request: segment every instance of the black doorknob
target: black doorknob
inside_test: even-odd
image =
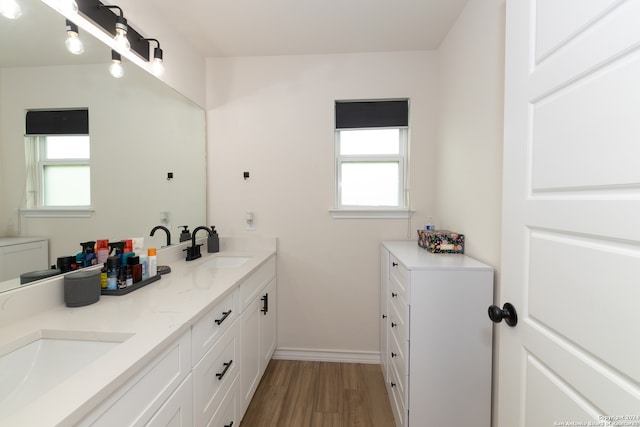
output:
[[[504,304],[502,309],[495,305],[491,305],[488,309],[488,313],[489,317],[492,321],[496,323],[500,323],[504,318],[508,326],[515,327],[518,321],[517,314],[515,308],[512,304],[508,302]]]

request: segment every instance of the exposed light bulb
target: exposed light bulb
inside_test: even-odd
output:
[[[57,8],[60,12],[65,13],[77,13],[78,11],[78,5],[76,1],[74,0],[58,0],[58,4]]]
[[[121,52],[125,52],[130,50],[130,43],[127,37],[128,28],[126,19],[122,17],[118,17],[115,27],[116,34],[114,38],[115,43],[117,49]]]
[[[151,71],[154,75],[158,77],[162,76],[165,72],[163,61],[163,50],[158,47],[154,49],[154,57],[153,61],[151,65]]]
[[[115,78],[122,78],[126,72],[122,66],[121,59],[121,55],[113,50],[112,52],[112,62],[109,67],[109,71],[111,75]]]
[[[16,0],[0,0],[0,14],[4,16],[9,19],[15,19],[19,18],[22,14],[22,10],[20,6]]]
[[[84,46],[80,38],[79,39],[78,27],[77,25],[68,20],[66,22],[67,38],[65,42],[65,45],[68,51],[74,54],[78,55],[84,53]]]
[[[73,33],[69,32],[66,40],[65,45],[68,51],[73,54],[78,55],[82,54],[85,51],[84,46],[77,33]]]

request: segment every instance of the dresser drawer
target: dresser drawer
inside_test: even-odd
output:
[[[407,342],[399,342],[392,336],[389,343],[389,361],[390,365],[393,365],[396,371],[399,376],[399,381],[402,381],[403,378],[409,375],[409,367],[408,360],[409,354],[408,350],[409,346]]]
[[[397,274],[394,274],[394,270],[392,270],[390,275],[389,286],[390,291],[392,299],[400,299],[407,303],[409,302],[409,282],[408,277],[401,277]],[[398,269],[404,270],[404,267],[398,266],[393,269]]]
[[[405,285],[408,284],[409,278],[409,273],[405,266],[392,254],[390,254],[389,259],[389,269],[390,275],[396,277],[399,282]]]
[[[408,325],[409,317],[408,308],[402,301],[391,299],[389,306],[389,320],[388,324],[391,335],[395,336],[399,343],[409,341],[409,329]]]
[[[234,322],[218,341],[193,368],[194,394],[194,413],[195,425],[200,426],[206,425],[214,414],[238,374],[240,366],[239,349],[239,322]]]
[[[389,371],[389,379],[390,401],[394,418],[396,422],[396,427],[407,427],[407,422],[406,417],[407,411],[398,388],[398,383],[397,374],[392,367]]]
[[[220,302],[192,327],[192,365],[195,365],[202,357],[215,343],[220,337],[230,326],[238,316],[239,312],[238,290],[237,289]]]

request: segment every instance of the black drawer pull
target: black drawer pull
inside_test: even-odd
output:
[[[398,263],[394,262],[392,262],[392,266],[395,267],[399,266],[398,265]]]
[[[397,323],[392,322],[391,325],[392,328],[397,326]]]
[[[396,383],[392,382],[390,384],[392,388],[396,386]]]
[[[228,425],[224,425],[224,427],[233,427],[234,423],[232,420]]]
[[[265,316],[267,314],[269,310],[268,303],[268,293],[266,293],[261,299],[262,302],[263,300],[263,307],[261,310]]]
[[[387,315],[383,314],[382,317],[382,319],[386,319],[387,317]]]
[[[397,357],[397,354],[393,352],[391,352],[391,357],[393,358]]]
[[[214,320],[214,322],[218,325],[222,324],[232,312],[232,310],[228,310],[228,311],[221,313],[224,315],[219,319]]]
[[[216,373],[216,378],[217,376],[218,380],[222,380],[225,375],[232,364],[233,362],[233,360],[228,361],[230,362],[224,363],[223,364],[224,368],[222,372],[220,373]]]
[[[399,295],[396,293],[392,292],[391,294],[393,298],[395,298]]]

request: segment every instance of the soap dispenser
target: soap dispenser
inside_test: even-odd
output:
[[[191,239],[191,234],[189,230],[187,225],[183,225],[185,226],[180,226],[184,228],[183,229],[181,232],[179,240],[181,242],[187,241]]]
[[[207,252],[210,253],[215,253],[219,252],[219,236],[215,228],[215,226],[211,226],[211,233],[210,233],[208,238],[207,239]]]

